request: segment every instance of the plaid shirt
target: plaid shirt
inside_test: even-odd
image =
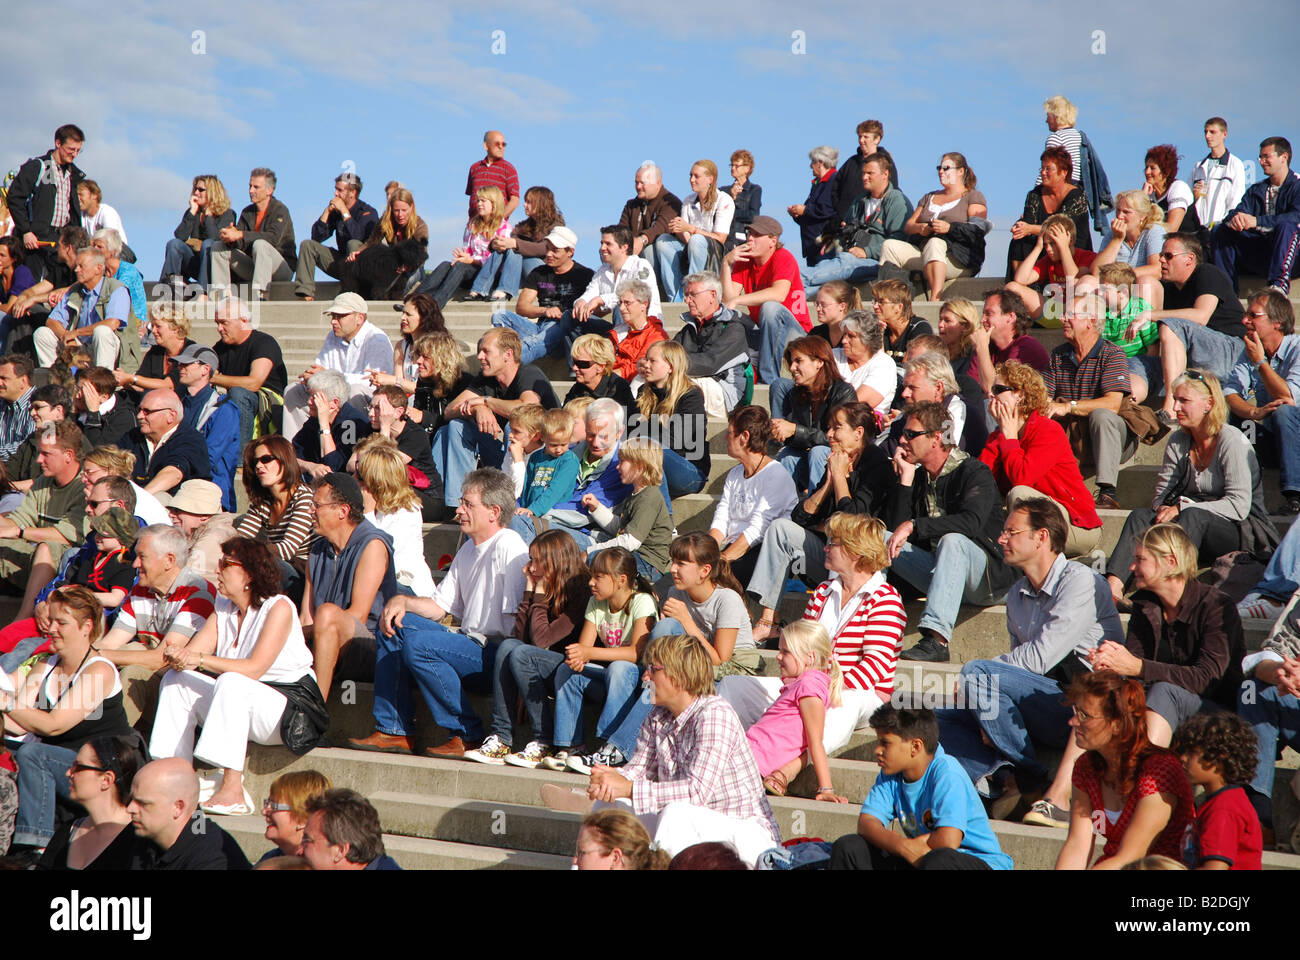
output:
[[[33,426],[30,414],[31,399],[34,388],[29,388],[17,401],[0,401],[0,460],[8,461],[32,432]]]
[[[51,219],[51,226],[59,228],[67,224],[70,218],[71,178],[71,164],[63,166],[51,160],[52,178],[56,185],[56,195],[54,208]]]
[[[1111,392],[1132,393],[1126,357],[1121,348],[1100,337],[1081,362],[1076,359],[1074,347],[1068,342],[1052,350],[1049,366],[1043,377],[1049,397],[1065,401],[1098,399]]]
[[[660,811],[671,802],[684,801],[741,820],[752,820],[764,823],[776,844],[780,842],[780,831],[765,795],[760,776],[735,709],[717,695],[696,698],[678,718],[665,708],[656,706],[643,723],[633,757],[618,772],[632,782],[632,809],[638,815]]]

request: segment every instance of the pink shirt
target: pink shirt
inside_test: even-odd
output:
[[[747,732],[747,738],[761,776],[765,777],[803,753],[807,742],[799,705],[801,698],[812,697],[820,699],[826,708],[829,704],[829,674],[823,670],[807,669],[804,673],[786,683],[777,699]]]

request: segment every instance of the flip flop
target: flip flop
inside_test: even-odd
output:
[[[237,804],[213,804],[201,805],[200,808],[205,814],[219,816],[246,816],[255,813],[251,796],[245,787],[243,791],[243,799]]]

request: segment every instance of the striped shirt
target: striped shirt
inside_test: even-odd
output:
[[[265,542],[271,547],[278,559],[287,561],[296,559],[306,561],[314,535],[314,524],[311,512],[312,490],[304,484],[300,484],[293,493],[284,515],[275,524],[269,524],[270,506],[265,502],[254,502],[235,529],[238,534]]]
[[[169,592],[164,596],[147,587],[138,584],[131,589],[118,614],[114,627],[134,634],[136,639],[150,648],[156,648],[167,633],[176,633],[188,639],[194,636],[213,613],[216,598],[213,586],[201,575],[188,569],[181,569]]]
[[[1042,376],[1049,396],[1062,401],[1098,399],[1111,392],[1130,394],[1131,390],[1127,361],[1123,350],[1100,337],[1081,362],[1077,360],[1073,345],[1066,342],[1052,351],[1048,368]]]
[[[51,227],[60,228],[69,222],[71,213],[70,204],[72,194],[71,179],[71,164],[62,165],[52,160],[50,167],[56,187],[55,203],[51,218]]]
[[[883,700],[888,700],[893,693],[897,663],[906,622],[906,615],[899,592],[887,582],[882,570],[876,573],[847,600],[842,596],[843,584],[838,578],[826,580],[815,591],[804,612],[804,619],[820,622],[831,636],[834,656],[840,667],[845,688],[873,692]]]
[[[0,401],[0,460],[8,461],[33,431],[33,426],[30,414],[31,399],[35,388],[28,388],[16,401]]]
[[[476,212],[475,205],[475,195],[480,188],[495,186],[502,191],[506,204],[513,197],[520,196],[520,184],[516,168],[504,159],[497,160],[489,165],[485,157],[473,164],[469,169],[465,194],[470,198],[469,209],[471,218]]]

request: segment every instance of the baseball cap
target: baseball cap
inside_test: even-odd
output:
[[[181,366],[197,362],[209,365],[214,372],[218,369],[219,360],[214,350],[206,345],[193,343],[184,348],[177,356],[174,362]]]
[[[323,316],[357,313],[366,314],[368,310],[366,302],[359,294],[349,292],[338,295],[323,312]]]
[[[557,248],[575,249],[577,241],[576,233],[567,227],[563,226],[555,226],[543,240],[550,243]]]
[[[773,217],[765,215],[761,215],[754,218],[748,228],[748,232],[761,235],[779,237],[783,231],[781,224]]]

